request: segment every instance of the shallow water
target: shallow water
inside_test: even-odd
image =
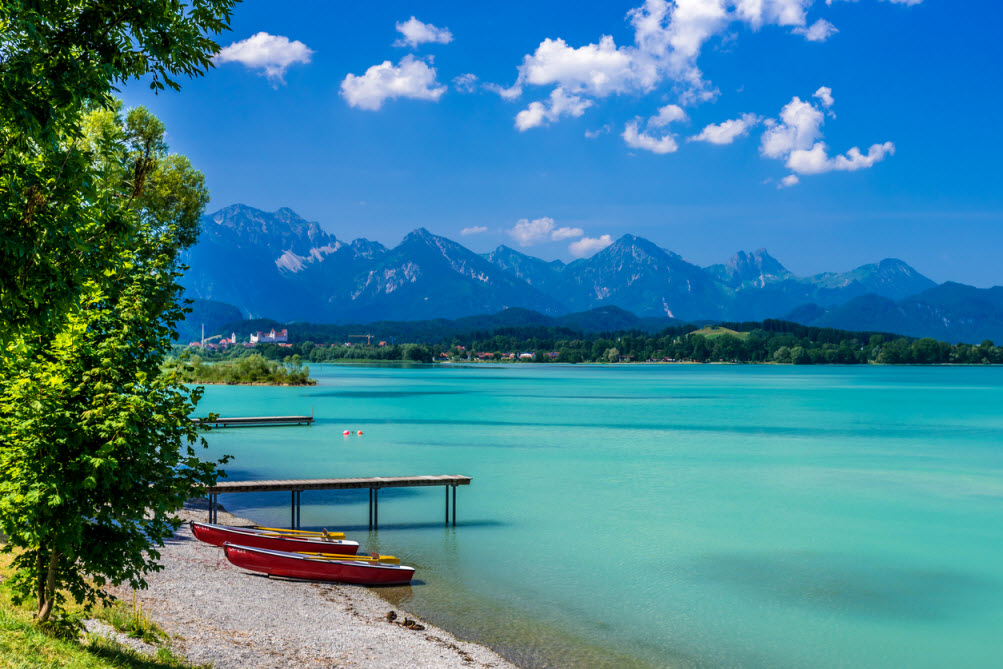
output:
[[[458,491],[458,527],[445,529],[443,488],[384,490],[380,495],[380,531],[368,533],[366,491],[303,492],[303,526],[345,529],[366,548],[398,556],[418,569],[415,585],[383,594],[462,637],[489,644],[517,662],[532,666],[881,667],[1003,667],[1003,434],[1003,368],[503,365],[390,367],[312,365],[316,388],[208,386],[200,411],[234,415],[317,414],[313,427],[228,428],[208,435],[212,454],[232,453],[231,479],[463,474],[475,480]],[[226,508],[268,524],[289,524],[289,493],[223,495]],[[364,436],[342,437],[343,429],[363,430]]]

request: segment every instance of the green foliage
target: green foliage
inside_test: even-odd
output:
[[[78,609],[52,615],[46,623],[38,623],[34,618],[34,612],[13,603],[9,585],[2,583],[8,574],[9,562],[8,556],[0,556],[0,667],[88,669],[102,669],[116,667],[141,669],[172,668],[189,668],[193,666],[174,654],[166,644],[157,649],[156,657],[145,657],[113,640],[95,635],[83,635],[84,612]],[[111,609],[99,609],[93,613],[97,618],[107,620],[111,610],[127,610],[124,605],[116,603]],[[157,636],[163,642],[167,636],[161,633]]]
[[[111,261],[79,285],[75,306],[58,320],[11,338],[0,357],[3,381],[0,385],[0,531],[9,536],[10,546],[22,549],[14,561],[13,593],[20,599],[36,598],[41,621],[64,602],[67,592],[75,601],[90,603],[104,597],[104,585],[128,582],[135,588],[145,587],[144,575],[159,569],[157,549],[178,527],[171,515],[196,490],[216,482],[217,464],[201,462],[194,447],[204,443],[188,418],[201,396],[201,389],[188,390],[179,371],[161,375],[161,362],[171,346],[175,324],[184,316],[179,300],[180,252],[197,238],[199,216],[208,198],[203,178],[183,157],[166,154],[163,125],[141,107],[122,117],[108,109],[93,110],[85,119],[86,143],[95,148],[92,158],[100,177],[96,187],[117,205],[116,215],[128,225],[127,244],[114,244],[100,251]]]
[[[117,136],[120,128],[97,117],[86,118],[88,110],[116,110],[115,85],[146,75],[153,89],[179,88],[179,78],[206,73],[219,46],[208,37],[226,29],[235,0],[192,0],[186,5],[158,0],[28,2],[20,0],[0,3],[0,167],[0,318],[6,334],[50,322],[77,305],[77,295],[90,277],[115,263],[115,252],[131,235],[132,200],[104,186],[124,169],[135,193],[143,190],[143,179],[150,175],[150,165],[140,160],[128,165],[96,156],[117,143],[135,144],[135,138]],[[142,137],[163,136],[149,117],[150,126],[133,126]],[[165,165],[165,177],[177,170]]]
[[[296,353],[312,362],[361,361],[439,361],[441,352],[451,361],[478,360],[528,362],[508,355],[531,351],[537,353],[533,362],[580,363],[584,362],[661,361],[810,364],[1003,364],[1003,349],[985,341],[978,346],[963,344],[954,345],[929,339],[910,339],[881,333],[857,332],[805,326],[783,321],[771,320],[699,328],[689,325],[668,328],[653,334],[633,330],[593,335],[556,328],[522,328],[502,327],[489,331],[461,332],[449,328],[451,321],[414,322],[414,332],[433,343],[376,346],[327,344],[322,337],[341,333],[340,326],[264,322],[265,327],[289,328],[293,338],[307,334],[321,338],[292,343],[288,348],[270,344],[256,346],[252,351],[275,361]],[[207,360],[234,360],[249,354],[247,349],[233,347],[229,350],[203,353]],[[225,331],[241,333],[241,326],[230,323]],[[262,322],[255,322],[253,329],[261,329]]]
[[[67,613],[65,612],[60,612],[50,617],[47,621],[38,624],[38,628],[44,633],[54,638],[69,641],[74,641],[80,638],[84,631],[84,623],[82,615],[78,612]]]
[[[315,381],[309,378],[309,367],[303,365],[299,355],[288,357],[281,363],[266,358],[259,354],[252,354],[233,361],[204,364],[201,358],[197,357],[192,358],[192,364],[186,367],[181,367],[182,378],[191,383],[248,384],[286,385],[315,385]]]
[[[149,616],[148,612],[144,612],[142,602],[137,602],[134,592],[131,605],[118,601],[97,611],[96,617],[108,623],[117,630],[126,634],[131,637],[153,645],[159,645],[169,639],[167,633],[156,623]]]
[[[178,78],[205,73],[218,46],[208,37],[227,28],[233,0],[193,0],[186,5],[158,0],[25,2],[0,3],[0,266],[0,503],[0,531],[10,537],[6,551],[17,548],[11,585],[17,598],[36,597],[38,618],[44,623],[69,594],[75,601],[94,602],[109,582],[144,586],[143,575],[157,568],[157,549],[174,530],[171,512],[194,490],[216,480],[216,464],[200,462],[194,450],[199,435],[188,419],[202,392],[187,390],[177,373],[160,375],[160,365],[183,312],[178,303],[179,252],[197,239],[199,217],[208,199],[203,178],[184,157],[168,154],[162,123],[141,107],[120,115],[120,104],[111,97],[115,84],[146,75],[153,89],[179,88]]]

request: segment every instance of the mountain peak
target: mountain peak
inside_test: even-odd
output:
[[[425,227],[420,227],[408,233],[404,238],[402,243],[417,241],[421,241],[426,243],[435,241],[442,238],[432,233]]]

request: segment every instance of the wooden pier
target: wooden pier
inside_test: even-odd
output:
[[[311,425],[315,420],[313,416],[263,416],[259,417],[220,417],[214,420],[191,419],[194,423],[210,425],[215,427],[242,426],[248,427],[259,426],[298,425]]]
[[[378,529],[378,506],[379,492],[381,488],[443,486],[445,490],[445,525],[450,525],[450,492],[452,496],[452,525],[456,526],[456,487],[471,484],[471,477],[456,475],[436,475],[430,476],[311,479],[246,481],[221,481],[207,490],[209,501],[209,523],[217,522],[219,495],[223,493],[260,492],[278,492],[289,491],[291,495],[291,529],[300,528],[301,497],[302,491],[319,490],[369,489],[369,530]]]

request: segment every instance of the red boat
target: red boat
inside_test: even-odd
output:
[[[319,533],[315,535],[297,534],[283,534],[281,530],[233,527],[190,521],[191,530],[198,540],[220,547],[226,542],[258,548],[294,552],[298,551],[345,555],[356,555],[360,545],[355,541],[324,539]]]
[[[391,563],[397,558],[365,557],[340,559],[341,556],[309,555],[235,545],[227,542],[222,545],[227,559],[234,565],[241,568],[270,575],[301,579],[365,585],[405,585],[410,583],[414,573],[414,568]]]

